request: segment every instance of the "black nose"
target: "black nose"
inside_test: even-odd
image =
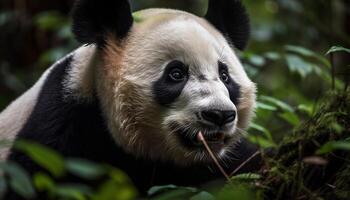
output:
[[[210,122],[216,125],[221,126],[234,121],[236,117],[236,111],[226,111],[212,110],[208,110],[206,111],[202,111],[201,114],[202,118],[209,122]]]

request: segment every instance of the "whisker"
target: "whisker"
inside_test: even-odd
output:
[[[238,133],[243,135],[244,136],[248,135],[249,133],[247,131],[237,127],[236,129],[238,132]]]

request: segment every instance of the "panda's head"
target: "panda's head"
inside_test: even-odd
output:
[[[212,149],[220,158],[224,158],[241,137],[240,130],[246,128],[253,113],[255,105],[255,85],[247,76],[239,60],[233,47],[242,50],[246,45],[249,33],[249,21],[244,8],[239,0],[209,0],[209,7],[205,18],[201,18],[185,12],[166,9],[151,9],[137,12],[132,15],[128,1],[124,0],[114,1],[79,0],[76,5],[73,15],[73,31],[80,42],[94,44],[98,47],[99,66],[95,69],[95,87],[110,131],[117,144],[126,151],[138,157],[173,162],[179,165],[185,165],[210,162],[209,156],[197,139],[197,134],[201,131]]]

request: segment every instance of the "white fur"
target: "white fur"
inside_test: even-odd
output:
[[[170,160],[179,164],[185,165],[208,159],[205,154],[188,150],[182,147],[174,133],[169,128],[169,124],[175,121],[185,126],[190,126],[195,133],[201,129],[195,123],[196,117],[193,113],[205,109],[237,110],[239,116],[234,123],[226,127],[226,134],[231,135],[233,139],[231,145],[235,144],[239,140],[239,136],[235,128],[245,128],[250,120],[255,108],[255,85],[247,76],[234,51],[222,35],[206,21],[193,15],[179,11],[169,10],[151,10],[141,11],[137,14],[145,16],[141,23],[135,25],[130,33],[129,38],[122,44],[114,44],[113,40],[109,41],[109,46],[105,52],[104,66],[98,72],[97,79],[98,91],[109,129],[119,145],[135,155],[149,158],[155,160]],[[189,66],[190,78],[180,96],[172,105],[170,109],[158,106],[153,97],[153,83],[162,76],[165,67],[171,60],[179,60]],[[239,84],[241,91],[241,101],[240,105],[234,105],[230,100],[228,91],[220,80],[218,72],[218,60],[227,64],[231,77]],[[206,76],[207,80],[203,81],[198,78],[202,74]],[[200,93],[208,93],[207,98],[202,98]],[[224,155],[226,151],[222,150],[217,154]]]
[[[66,97],[72,97],[81,100],[90,100],[94,89],[94,67],[97,62],[97,53],[95,45],[84,45],[74,51],[70,69],[69,69],[67,77],[64,78],[63,84],[65,89],[65,93]]]

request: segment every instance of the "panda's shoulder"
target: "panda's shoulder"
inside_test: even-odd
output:
[[[59,88],[58,84],[60,77],[65,77],[65,71],[70,65],[73,54],[70,54],[57,62],[46,70],[36,83],[29,89],[16,99],[7,107],[0,113],[0,137],[5,140],[9,142],[13,142],[21,131],[28,123],[31,119],[37,117],[32,113],[36,112],[38,106],[43,107],[41,98],[49,95],[43,95],[43,93],[49,94],[47,93],[56,94],[55,90]],[[4,147],[0,152],[0,159],[6,159],[9,149]]]
[[[101,112],[97,98],[87,101],[81,100],[76,92],[81,91],[81,84],[86,83],[80,80],[87,69],[87,63],[83,61],[89,59],[89,56],[85,54],[88,50],[79,48],[54,64],[54,65],[44,82],[37,98],[37,101],[28,119],[18,133],[15,139],[29,139],[48,146],[57,150],[63,154],[69,152],[75,155],[78,155],[83,152],[78,146],[82,143],[80,138],[84,138],[85,143],[94,144],[93,138],[89,139],[92,133],[103,132],[107,129],[104,124]]]
[[[78,117],[75,111],[82,107],[89,107],[92,103],[83,102],[76,98],[77,94],[75,94],[80,89],[81,81],[81,75],[83,75],[84,66],[80,66],[86,64],[83,61],[88,59],[84,53],[88,49],[84,48],[78,48],[78,49],[67,55],[55,63],[51,68],[42,85],[35,104],[30,116],[25,124],[19,134],[26,134],[32,130],[38,135],[45,131],[47,136],[56,131],[73,117]]]

